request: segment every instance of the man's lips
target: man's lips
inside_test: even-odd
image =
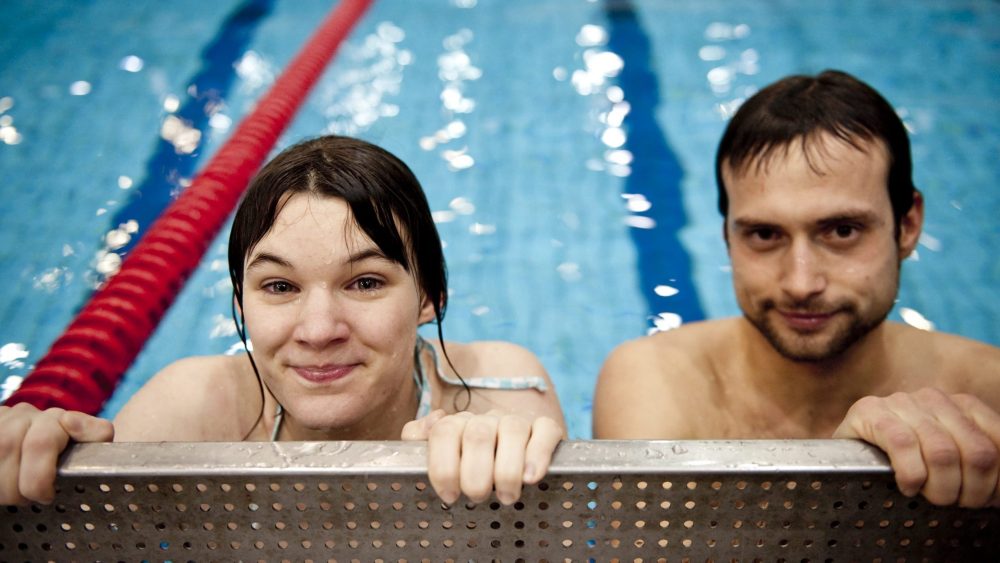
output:
[[[817,331],[823,328],[826,323],[833,317],[835,313],[802,312],[792,311],[779,311],[778,312],[790,328],[801,331],[808,332]]]
[[[301,377],[306,380],[315,383],[326,383],[340,379],[350,374],[358,364],[327,364],[316,366],[293,366],[293,370]]]

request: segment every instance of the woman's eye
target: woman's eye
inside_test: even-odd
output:
[[[294,287],[289,283],[285,281],[274,281],[268,283],[264,285],[264,289],[269,292],[276,294],[281,294],[288,293],[294,290]]]
[[[384,284],[381,280],[370,277],[364,277],[359,279],[354,283],[358,289],[364,292],[371,292],[380,289]]]

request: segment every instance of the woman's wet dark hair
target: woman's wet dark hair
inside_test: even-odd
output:
[[[814,77],[801,75],[789,76],[766,87],[747,100],[739,109],[729,123],[718,147],[715,168],[718,191],[718,209],[725,218],[728,212],[728,198],[722,172],[725,165],[734,171],[744,170],[749,166],[762,163],[776,151],[788,148],[792,142],[802,138],[805,147],[817,140],[821,133],[828,133],[861,150],[860,142],[883,141],[888,151],[890,163],[888,190],[897,231],[900,219],[913,205],[915,188],[913,183],[910,144],[905,127],[889,102],[869,85],[846,73],[828,69]]]
[[[447,271],[441,244],[426,197],[419,182],[408,166],[388,151],[359,139],[330,135],[304,141],[285,149],[262,168],[248,187],[235,214],[229,239],[228,260],[234,295],[233,314],[240,337],[246,345],[246,335],[242,315],[237,315],[236,304],[243,305],[244,264],[247,256],[271,229],[282,206],[292,194],[303,193],[343,199],[348,205],[354,222],[378,247],[386,257],[414,274],[423,295],[433,303],[439,339],[443,342],[442,323],[447,305]],[[260,381],[260,376],[251,354],[247,354]]]

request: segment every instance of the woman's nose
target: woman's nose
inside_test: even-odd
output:
[[[315,290],[303,295],[294,335],[295,340],[312,347],[323,347],[335,342],[346,339],[350,332],[346,311],[335,295],[323,290]]]

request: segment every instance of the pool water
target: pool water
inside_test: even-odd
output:
[[[986,1],[839,2],[504,0],[377,0],[350,36],[279,144],[326,132],[354,135],[384,146],[409,163],[425,187],[446,248],[452,293],[444,332],[449,340],[503,339],[536,351],[556,382],[573,439],[590,437],[591,392],[602,360],[617,343],[684,322],[737,314],[715,198],[712,155],[727,118],[744,97],[785,74],[841,68],[869,82],[894,103],[912,135],[916,181],[927,201],[925,232],[916,256],[905,264],[900,296],[891,318],[1000,345],[1000,229],[1000,157],[1000,4]],[[289,0],[178,0],[168,3],[8,1],[0,9],[0,266],[9,289],[0,296],[0,377],[8,388],[29,372],[118,259],[233,131],[328,11],[330,2]],[[103,412],[110,417],[148,377],[178,356],[232,352],[239,341],[229,319],[230,290],[222,232]]]

